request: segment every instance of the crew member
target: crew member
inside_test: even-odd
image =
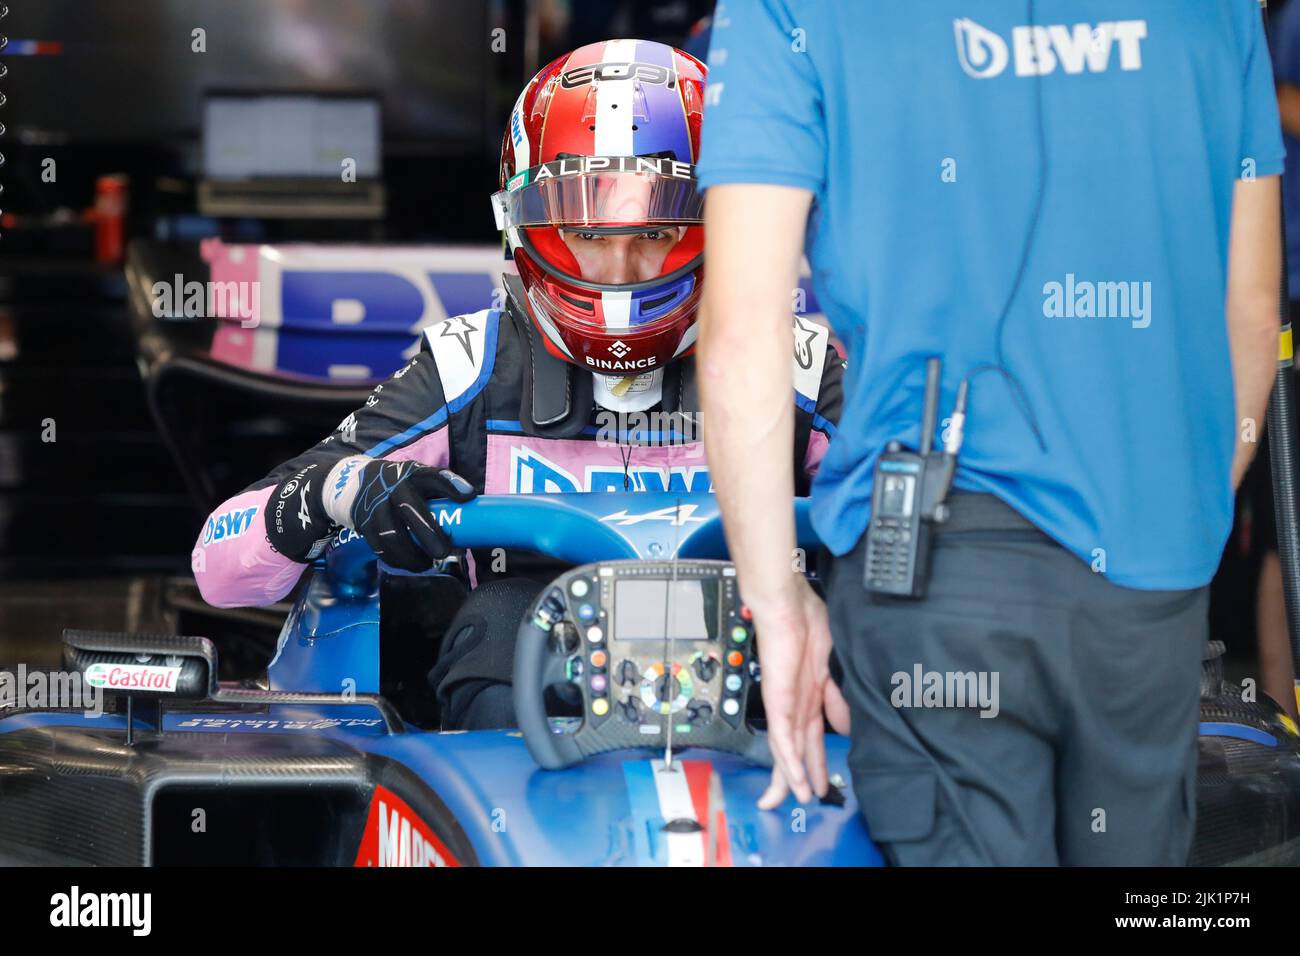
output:
[[[1280,262],[1278,177],[1284,155],[1258,2],[1105,5],[1087,0],[844,4],[820,0],[730,0],[714,19],[701,181],[707,191],[707,269],[700,361],[708,457],[764,662],[762,691],[777,768],[762,805],[773,806],[791,786],[802,801],[826,787],[819,702],[828,692],[827,656],[832,635],[852,716],[852,782],[871,831],[891,861],[903,864],[1184,864],[1194,827],[1200,657],[1206,640],[1207,590],[1231,523],[1233,490],[1257,446],[1238,437],[1242,420],[1262,421],[1276,363]],[[829,610],[789,568],[792,428],[784,308],[805,243],[819,297],[848,352],[843,419],[814,485],[814,524],[837,557],[828,586]],[[913,562],[864,569],[878,461],[891,442],[918,451],[929,358],[942,359],[941,410],[932,441],[956,448],[956,479],[927,571]],[[917,566],[925,592],[921,598],[890,597],[878,582]],[[970,391],[965,421],[947,420],[963,381]]]

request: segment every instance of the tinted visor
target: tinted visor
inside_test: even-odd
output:
[[[571,157],[534,167],[515,176],[492,199],[498,230],[544,226],[633,226],[645,224],[702,225],[703,197],[696,187],[695,166],[665,157],[614,157],[586,156]]]

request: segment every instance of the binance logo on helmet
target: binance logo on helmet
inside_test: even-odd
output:
[[[1147,22],[1143,20],[1105,21],[1092,25],[1088,23],[1016,26],[1011,29],[1010,43],[1001,35],[966,17],[953,21],[959,63],[967,74],[976,79],[988,79],[1002,75],[1013,62],[1016,77],[1043,77],[1058,70],[1068,74],[1097,73],[1106,72],[1117,63],[1120,70],[1134,71],[1142,68],[1141,43],[1147,36]]]

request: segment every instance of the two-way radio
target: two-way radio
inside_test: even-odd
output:
[[[946,497],[952,484],[964,428],[968,381],[962,381],[942,451],[932,449],[940,396],[941,360],[934,356],[928,360],[919,452],[912,451],[892,440],[877,461],[874,472],[870,525],[868,529],[864,581],[867,591],[878,594],[915,598],[923,597],[928,579],[932,526],[947,519]]]

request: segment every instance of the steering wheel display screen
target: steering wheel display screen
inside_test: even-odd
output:
[[[622,579],[615,583],[614,618],[614,637],[623,640],[665,640],[665,621],[668,621],[668,635],[677,640],[700,641],[717,639],[720,613],[718,581],[692,579],[673,581],[661,579],[632,580]],[[671,587],[671,608],[668,607]]]

